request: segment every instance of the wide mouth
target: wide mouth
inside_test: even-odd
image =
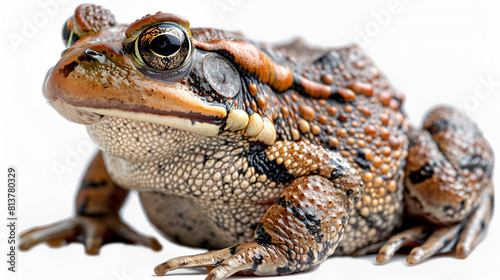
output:
[[[121,52],[121,43],[95,44],[90,48],[86,46],[69,49],[55,66],[49,70],[44,81],[43,94],[52,106],[62,115],[69,120],[86,125],[94,123],[100,120],[105,116],[111,116],[159,124],[189,131],[208,136],[215,136],[220,132],[227,114],[226,107],[218,103],[210,103],[194,93],[188,85],[179,82],[175,83],[166,83],[150,79],[141,74],[133,65],[131,60]],[[97,59],[88,59],[89,53],[92,57]]]
[[[180,129],[196,133],[203,136],[217,136],[221,130],[223,124],[223,120],[219,119],[200,116],[196,118],[194,113],[192,116],[186,116],[170,114],[163,114],[147,112],[121,110],[112,108],[97,108],[81,106],[76,106],[57,98],[56,100],[48,101],[62,116],[71,121],[86,125],[91,125],[103,120],[107,117],[114,117],[151,123]]]
[[[116,94],[105,95],[98,93],[93,95],[89,90],[89,85],[83,84],[77,80],[68,80],[56,82],[62,78],[56,74],[57,67],[48,71],[43,88],[43,93],[49,104],[64,117],[69,120],[80,124],[89,125],[100,121],[107,116],[122,118],[146,122],[172,127],[196,133],[205,136],[216,136],[221,131],[227,114],[225,106],[209,104],[196,96],[184,86],[163,84],[156,87],[156,93],[162,95],[160,102],[149,96],[151,102],[144,102],[143,97],[135,98],[130,97],[127,101],[115,98]],[[127,88],[118,93],[123,96],[127,95]],[[135,99],[138,104],[133,104]],[[133,86],[130,90],[134,90]]]

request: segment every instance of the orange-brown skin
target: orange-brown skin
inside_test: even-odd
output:
[[[89,166],[89,172],[85,174],[85,175],[81,182],[81,188],[76,199],[76,213],[84,215],[116,215],[121,207],[127,195],[128,191],[120,188],[114,184],[106,170],[103,160],[101,151],[99,152]]]
[[[77,198],[77,216],[54,225],[32,230],[21,237],[21,248],[26,249],[42,241],[58,244],[83,240],[89,253],[96,253],[101,244],[122,239],[158,249],[156,241],[138,235],[120,221],[117,213],[128,189],[147,190],[140,195],[146,212],[154,225],[180,243],[220,250],[201,255],[173,259],[155,268],[158,275],[183,267],[208,267],[208,279],[223,279],[235,273],[266,275],[287,274],[312,268],[332,254],[365,254],[380,248],[376,261],[385,262],[402,246],[415,246],[407,258],[409,263],[416,263],[443,251],[448,243],[458,239],[452,246],[460,257],[466,257],[489,222],[493,205],[493,152],[473,121],[454,109],[442,107],[428,114],[422,130],[412,129],[401,107],[405,98],[393,88],[368,57],[356,45],[338,49],[312,49],[300,41],[277,47],[253,43],[240,34],[211,29],[189,29],[189,23],[181,17],[160,13],[147,16],[129,26],[115,24],[113,15],[101,7],[83,4],[67,24],[80,39],[65,38],[70,47],[47,77],[44,87],[45,98],[66,118],[86,125],[90,136],[102,151],[90,166]],[[170,40],[166,44],[140,45],[137,38],[160,23],[168,24],[190,40],[176,45],[173,32],[149,39],[148,43]],[[179,59],[175,54],[190,53],[179,67],[141,61],[143,51],[151,58],[160,54],[162,60]],[[375,246],[387,240],[385,246]]]
[[[191,24],[186,19],[177,15],[158,12],[154,15],[147,15],[131,24],[125,31],[125,36],[128,38],[135,38],[142,32],[144,28],[150,25],[163,22],[174,22],[186,29],[189,30]]]
[[[139,72],[135,68],[131,59],[123,53],[121,42],[113,43],[95,44],[89,49],[84,40],[92,40],[92,37],[87,37],[66,52],[64,58],[51,70],[59,75],[51,75],[44,85],[45,96],[50,102],[60,99],[69,104],[76,106],[110,109],[118,109],[145,112],[156,114],[182,114],[189,115],[195,110],[198,114],[191,117],[209,121],[217,120],[225,116],[226,111],[214,106],[209,106],[196,99],[189,98],[179,93],[184,90],[181,86],[166,84],[152,80],[144,80]],[[105,65],[96,60],[89,58],[88,52],[107,60]],[[99,72],[91,74],[85,70],[97,66],[102,68]],[[85,90],[86,85],[96,89],[92,91]],[[126,95],[122,94],[125,90],[130,93]],[[116,100],[112,105],[108,100]],[[169,100],[168,104],[165,100]]]
[[[110,11],[99,6],[92,5],[80,4],[76,9],[73,17],[72,18],[75,27],[75,31],[80,38],[82,38],[87,35],[92,34],[100,30],[117,25],[113,14],[110,13]]]
[[[281,65],[277,64],[265,54],[250,43],[242,41],[234,41],[221,39],[205,42],[194,39],[193,42],[195,46],[201,49],[209,51],[226,51],[235,58],[234,62],[242,67],[251,73],[255,74],[261,82],[268,84],[276,90],[276,91],[281,92],[290,88],[293,81],[293,76],[291,70]]]
[[[488,166],[493,163],[493,154],[489,145],[480,132],[476,124],[469,119],[466,115],[450,108],[431,111],[424,121],[423,127],[427,132],[411,132],[410,137],[411,144],[409,150],[410,155],[407,160],[406,171],[409,175],[405,183],[410,194],[408,198],[409,214],[416,216],[425,216],[431,223],[455,223],[464,220],[473,209],[477,208],[482,195],[492,184]],[[424,204],[427,215],[415,203]],[[475,168],[481,165],[485,168],[478,168],[478,172],[470,172]],[[426,201],[415,202],[424,196]],[[447,207],[446,213],[442,212],[442,207]],[[421,180],[428,176],[432,180]],[[426,166],[424,172],[421,171],[422,166]]]

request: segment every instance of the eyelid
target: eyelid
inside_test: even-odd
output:
[[[136,40],[144,30],[151,26],[163,23],[169,23],[178,25],[181,28],[187,33],[189,37],[192,37],[190,31],[190,23],[184,18],[175,14],[161,13],[156,14],[147,16],[131,24],[125,31],[126,38],[123,43],[130,43]]]

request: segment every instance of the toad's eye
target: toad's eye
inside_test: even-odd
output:
[[[177,36],[170,34],[163,34],[157,36],[149,42],[148,46],[153,53],[157,56],[164,57],[171,57],[179,51],[181,47],[181,42]]]
[[[170,70],[175,69],[183,65],[190,58],[191,52],[191,43],[189,37],[182,28],[172,24],[159,24],[145,30],[136,40],[135,53],[136,57],[141,59],[146,65],[155,70]]]
[[[62,30],[62,38],[64,45],[68,48],[75,44],[80,38],[74,31],[74,26],[73,17],[70,17],[64,24]]]
[[[163,13],[159,13],[144,17],[130,25],[125,32],[126,37],[123,42],[124,47],[139,71],[144,75],[152,79],[164,82],[175,82],[186,76],[189,72],[193,64],[192,59],[194,53],[188,21],[176,15]]]
[[[75,10],[74,14],[63,24],[62,35],[63,42],[67,48],[71,47],[79,40],[87,36],[96,34],[102,31],[116,26],[116,22],[113,14],[108,10],[100,6],[92,4],[80,4]]]

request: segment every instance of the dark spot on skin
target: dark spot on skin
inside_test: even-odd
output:
[[[272,239],[270,235],[266,232],[262,223],[259,223],[256,229],[255,234],[256,238],[255,238],[257,243],[262,244],[271,244]]]
[[[350,190],[350,189],[346,191],[346,195],[348,196],[352,196],[353,192],[353,190]]]
[[[344,215],[341,219],[342,224],[345,224],[346,223],[347,217],[345,216]]]
[[[454,244],[455,244],[457,240],[459,235],[457,235],[459,234],[455,235],[450,238],[445,239],[443,242],[442,249],[438,251],[441,253],[444,253],[449,252],[453,247],[454,249]]]
[[[339,103],[346,103],[346,101],[343,96],[339,94],[338,90],[339,89],[335,87],[331,87],[331,94],[329,99],[333,100]]]
[[[365,170],[370,171],[370,169],[371,161],[367,160],[365,150],[358,150],[356,156],[353,156],[353,158],[354,162],[358,164],[358,166]]]
[[[288,265],[286,265],[282,267],[278,267],[276,270],[277,274],[280,275],[290,274],[291,272],[291,270],[290,270]]]
[[[435,141],[431,140],[426,140],[422,141],[420,137],[415,137],[415,135],[410,134],[409,140],[408,148],[413,147],[416,145],[423,143],[432,143]]]
[[[87,208],[88,200],[90,199],[86,198],[82,204],[82,206],[81,204],[77,211],[78,214],[85,215],[85,213]]]
[[[417,184],[422,182],[434,176],[434,168],[433,166],[428,164],[423,164],[420,170],[410,172],[409,177],[412,184]]]
[[[307,252],[308,260],[308,262],[312,262],[314,259],[314,254],[312,250],[310,248]]]
[[[67,78],[72,71],[74,71],[74,70],[78,64],[76,61],[71,62],[71,63],[66,65],[58,71],[66,78]]]
[[[262,255],[258,254],[256,254],[253,258],[252,256],[253,264],[251,270],[254,271],[255,271],[260,264],[262,264],[263,259]]]
[[[450,206],[448,205],[443,207],[443,212],[447,215],[445,216],[453,217],[455,213],[455,210]],[[449,210],[452,210],[452,213],[451,214],[447,212],[449,212]]]
[[[486,177],[490,178],[493,167],[493,166],[492,162],[484,160],[480,155],[474,154],[476,155],[469,155],[462,158],[458,161],[458,164],[460,168],[466,170],[474,172],[478,169],[482,170]]]
[[[460,203],[460,207],[459,211],[463,210],[464,208],[465,210],[465,205],[466,201],[464,200],[463,199]]]
[[[331,173],[331,179],[339,179],[340,177],[345,175],[345,172],[342,170],[338,169],[334,169]]]
[[[158,164],[158,173],[159,175],[163,175],[165,172],[165,170],[163,164]]]
[[[484,221],[482,221],[480,222],[481,232],[485,230],[484,229],[486,228],[486,225]]]
[[[237,252],[237,246],[232,246],[234,247],[229,248],[229,252],[232,256],[233,255]]]
[[[287,183],[291,182],[295,177],[289,173],[285,166],[276,162],[276,160],[270,161],[265,154],[265,150],[268,146],[262,145],[257,144],[252,146],[246,151],[241,154],[242,157],[246,157],[249,165],[249,167],[254,167],[257,174],[261,174],[266,175],[268,179],[278,184],[283,183]]]
[[[216,260],[218,261],[214,262],[214,266],[218,266],[222,264],[223,260]]]
[[[288,202],[284,196],[281,196],[277,198],[274,203],[276,205],[280,205],[285,208],[289,206],[291,203],[289,200]]]
[[[321,230],[321,220],[313,213],[311,213],[309,209],[299,208],[294,205],[291,201],[287,201],[285,197],[281,197],[276,200],[275,204],[279,205],[286,209],[287,211],[291,213],[300,221],[305,225],[309,233],[315,237],[316,242],[321,243],[323,240],[323,233]]]
[[[349,164],[346,164],[346,163],[342,158],[338,157],[333,157],[332,159],[331,157],[329,164],[334,167],[334,169],[331,173],[331,178],[329,179],[338,179],[342,177],[347,175],[346,169],[347,171],[349,168]],[[343,179],[340,180],[343,181]]]
[[[107,182],[105,181],[96,182],[90,181],[85,181],[87,182],[83,182],[81,186],[81,189],[99,188],[101,188],[105,186]]]
[[[458,125],[447,119],[438,119],[429,127],[426,129],[432,134],[434,134],[439,132],[444,131],[451,129],[452,130],[457,130],[462,128]]]

